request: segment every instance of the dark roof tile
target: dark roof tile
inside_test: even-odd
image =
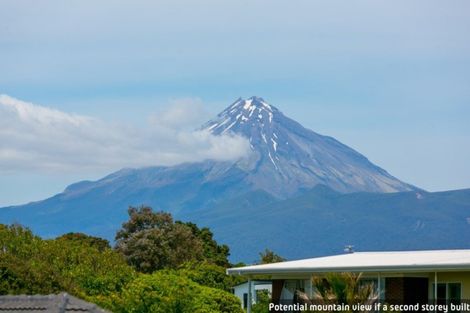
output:
[[[26,312],[30,313],[41,312],[56,313],[75,312],[108,313],[96,305],[82,300],[65,293],[62,293],[57,295],[20,295],[16,296],[10,295],[4,296],[0,296],[0,313],[11,312]]]

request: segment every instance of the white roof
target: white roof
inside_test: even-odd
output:
[[[362,272],[427,271],[470,270],[470,250],[432,250],[428,251],[404,251],[382,252],[357,252],[338,255],[291,261],[261,265],[248,266],[244,267],[227,269],[227,273],[233,275],[268,274],[291,273],[314,273],[337,272]]]

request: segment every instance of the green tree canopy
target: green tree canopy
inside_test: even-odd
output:
[[[178,221],[175,223],[180,223],[185,225],[189,227],[192,231],[195,236],[202,241],[204,259],[207,261],[223,267],[229,267],[230,265],[228,258],[230,254],[229,246],[225,245],[219,245],[213,237],[213,234],[208,227],[199,228],[196,224],[190,222],[184,223]]]
[[[83,233],[75,233],[72,232],[65,234],[56,238],[58,240],[66,240],[75,242],[79,242],[86,245],[97,248],[98,250],[103,251],[111,248],[109,241],[105,239],[88,235],[87,235]]]
[[[194,282],[202,285],[227,291],[231,291],[232,287],[246,280],[241,276],[230,276],[226,274],[226,268],[206,261],[204,262],[189,262],[182,265],[177,271],[178,274],[188,278]]]
[[[35,255],[40,247],[41,239],[33,234],[30,230],[19,225],[6,225],[0,224],[0,294],[20,293],[28,289],[27,269],[29,260]]]
[[[156,270],[167,268],[175,268],[187,261],[198,260],[203,260],[203,241],[195,235],[190,227],[182,223],[175,223],[172,217],[169,213],[161,212],[153,212],[152,208],[143,206],[139,208],[130,207],[128,211],[129,216],[129,220],[123,224],[122,229],[117,232],[116,239],[116,250],[122,254],[130,265],[139,271],[145,273],[150,273]]]
[[[265,264],[281,262],[286,261],[286,259],[285,259],[279,255],[268,249],[264,249],[266,250],[264,251],[259,254],[260,256],[260,262],[261,264]]]
[[[51,240],[44,240],[34,235],[30,230],[19,225],[0,225],[0,294],[44,294],[57,293],[65,291],[81,298],[101,305],[115,312],[154,312],[243,313],[238,298],[227,292],[240,278],[226,276],[225,268],[207,260],[201,262],[198,257],[176,269],[162,269],[150,274],[137,273],[127,263],[121,254],[107,247],[107,241],[83,234],[67,234]],[[119,235],[133,243],[133,239],[150,238],[156,229],[164,234],[156,241],[148,243],[144,248],[169,248],[169,264],[177,264],[180,260],[174,261],[172,257],[176,258],[183,248],[190,250],[195,246],[186,246],[177,241],[178,247],[161,245],[159,240],[168,241],[189,237],[193,240],[199,240],[200,256],[204,257],[203,242],[198,236],[205,237],[210,250],[219,245],[213,240],[211,231],[180,223],[175,223],[169,214],[152,212],[148,209],[143,209],[143,218],[137,210],[130,210],[132,220],[125,224]],[[183,232],[186,236],[181,236],[179,232]],[[130,234],[129,229],[136,232]]]
[[[224,291],[199,285],[189,279],[170,270],[162,270],[151,274],[143,274],[129,284],[121,293],[117,293],[111,296],[101,297],[96,297],[96,301],[103,306],[109,308],[114,312],[118,313],[123,312],[176,313],[184,312],[205,313],[213,313],[217,312],[232,313],[243,313],[239,300],[233,295]]]
[[[65,291],[80,297],[85,297],[97,294],[106,294],[119,290],[134,277],[134,272],[120,255],[111,249],[100,250],[81,241],[57,240],[45,240],[33,235],[30,230],[18,225],[9,226],[0,224],[0,294],[47,294]]]

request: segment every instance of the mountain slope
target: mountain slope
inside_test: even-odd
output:
[[[318,186],[297,197],[263,205],[251,203],[250,197],[222,204],[218,207],[218,211],[209,212],[196,218],[212,226],[219,239],[230,244],[233,254],[244,261],[253,262],[258,258],[258,252],[267,247],[290,259],[327,255],[342,253],[345,245],[354,245],[356,251],[383,250],[461,249],[470,247],[470,189],[443,192],[357,193],[342,194],[323,186]]]
[[[239,99],[220,114],[213,120],[205,124],[203,128],[217,135],[229,132],[241,135],[249,139],[252,150],[250,157],[237,161],[235,166],[250,174],[246,178],[246,183],[251,184],[254,189],[260,189],[281,197],[289,197],[304,189],[309,189],[317,185],[322,184],[341,192],[367,191],[372,192],[392,192],[416,190],[413,186],[403,183],[372,163],[364,156],[331,137],[323,136],[305,128],[298,123],[282,114],[277,108],[265,102],[262,98],[252,97],[246,100]]]

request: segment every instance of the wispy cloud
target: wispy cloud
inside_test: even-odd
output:
[[[195,125],[200,124],[209,117],[209,113],[205,110],[202,99],[196,98],[179,98],[177,99],[170,99],[168,107],[155,113],[150,116],[149,121],[154,127],[164,127],[178,129],[184,129],[188,127],[192,127]]]
[[[159,165],[171,165],[183,162],[201,161],[206,159],[225,160],[235,160],[249,152],[249,144],[245,138],[231,135],[215,136],[205,131],[182,130],[182,126],[198,116],[203,109],[202,102],[186,99],[173,101],[168,110],[159,112],[143,127],[112,123],[96,118],[64,112],[35,104],[22,101],[6,95],[0,95],[0,172],[42,171],[64,171],[115,170],[125,167],[137,167]]]

